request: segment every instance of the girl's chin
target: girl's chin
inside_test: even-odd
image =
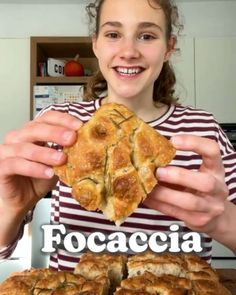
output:
[[[138,92],[136,88],[135,91],[130,89],[117,89],[119,90],[115,92],[115,97],[123,99],[131,99],[139,97],[141,94],[141,92]]]
[[[126,93],[124,94],[119,94],[115,96],[117,98],[115,99],[120,101],[124,100],[133,100],[138,98],[140,96],[138,95],[130,94],[130,95]]]

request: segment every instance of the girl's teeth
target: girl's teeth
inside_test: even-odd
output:
[[[138,74],[140,71],[140,69],[136,68],[117,68],[117,71],[122,74],[127,74],[131,75],[134,74]]]

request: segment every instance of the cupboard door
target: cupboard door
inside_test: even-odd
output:
[[[236,43],[236,37],[223,37],[221,38],[197,38],[195,42],[196,77],[196,106],[212,112],[220,123],[229,123],[236,122]]]
[[[1,91],[0,98],[0,106],[1,104],[0,112],[0,141],[1,143],[7,131],[18,128],[26,121],[29,120],[29,112],[30,70],[29,59],[30,53],[29,48],[29,39],[0,39],[0,87]]]
[[[176,76],[177,81],[176,86],[176,93],[179,98],[179,102],[184,105],[188,105],[195,106],[195,99],[194,78],[195,80],[194,73],[194,38],[184,38],[178,39],[177,47],[180,51],[175,52],[172,57],[171,60]]]

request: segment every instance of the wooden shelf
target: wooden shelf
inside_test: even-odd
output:
[[[87,84],[90,78],[91,77],[82,76],[80,77],[36,77],[35,79],[35,83],[38,85],[42,85],[59,84]]]
[[[30,115],[33,119],[34,109],[34,97],[33,93],[35,85],[85,85],[89,82],[90,76],[76,77],[52,77],[46,76],[44,77],[40,76],[39,63],[47,63],[48,58],[62,59],[66,60],[73,59],[79,53],[81,63],[84,67],[86,69],[93,74],[98,68],[97,60],[93,52],[91,38],[86,36],[80,37],[31,37],[31,66],[30,89]]]

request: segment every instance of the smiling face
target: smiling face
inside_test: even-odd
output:
[[[144,99],[152,101],[153,86],[155,81],[160,73],[164,62],[170,57],[172,51],[168,51],[167,46],[165,19],[165,15],[158,5],[153,2],[151,7],[147,0],[105,0],[102,6],[99,26],[98,35],[93,38],[93,48],[99,62],[100,69],[107,82],[108,88],[108,97],[113,101],[121,101],[128,98]]]

